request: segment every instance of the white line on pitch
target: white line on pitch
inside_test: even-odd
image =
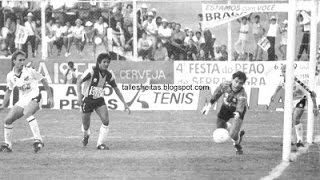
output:
[[[290,163],[291,162],[282,162],[274,168],[269,174],[269,175],[262,178],[259,180],[272,180],[277,178],[280,177],[287,167],[289,167]],[[308,152],[308,150],[310,145],[308,144],[307,143],[305,148],[299,148],[299,150],[297,152],[293,153],[290,154],[290,160],[292,161],[296,161],[298,156],[307,152]],[[316,136],[314,141],[316,142],[320,142],[320,135]]]
[[[160,139],[181,138],[181,139],[186,138],[200,138],[209,139],[213,137],[209,136],[148,136],[150,137],[146,136],[110,136],[107,138],[112,139],[144,139],[148,140],[156,139]],[[81,136],[43,136],[43,138],[50,138],[67,139],[77,139],[83,137]],[[248,138],[280,138],[283,136],[245,136]],[[18,141],[26,141],[31,140],[34,138],[32,137],[28,137],[30,138],[25,138],[17,140]]]

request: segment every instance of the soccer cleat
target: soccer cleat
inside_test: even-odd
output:
[[[44,143],[43,143],[40,141],[35,141],[33,144],[34,152],[37,153],[40,149],[44,147]]]
[[[300,141],[296,143],[296,147],[299,148],[300,147],[304,147],[304,144]]]
[[[12,152],[12,149],[10,148],[8,144],[4,144],[0,146],[0,151],[3,152]]]
[[[239,155],[243,154],[242,146],[239,144],[235,144],[234,146],[236,149],[236,154]]]
[[[109,150],[109,149],[105,144],[101,144],[97,146],[97,149],[100,150]]]
[[[88,143],[89,135],[84,135],[83,140],[82,138],[82,142],[83,146],[86,146]]]

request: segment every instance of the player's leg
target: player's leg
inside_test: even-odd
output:
[[[295,109],[294,107],[293,116],[293,125],[295,129],[297,142],[296,146],[298,147],[302,147],[303,145],[302,140],[303,142],[303,126],[301,122],[301,118],[303,114],[304,110],[304,108],[300,108],[296,107]]]
[[[39,104],[40,98],[42,97],[38,96],[40,97],[35,98],[28,103],[24,110],[24,114],[26,117],[26,119],[28,122],[34,138],[34,142],[33,146],[34,148],[34,152],[37,152],[44,146],[42,137],[41,136],[39,126],[37,120],[34,116],[35,113],[40,109]]]
[[[243,120],[242,118],[236,118],[238,119],[233,119],[233,123],[232,124],[229,132],[230,136],[234,143],[234,147],[236,148],[236,153],[238,154],[243,154],[242,147],[240,144],[242,140],[242,138],[245,132],[242,130],[241,129],[242,124]]]
[[[224,119],[218,117],[216,123],[217,128],[222,128],[227,129],[230,133],[231,123],[228,122],[228,120],[224,120]]]
[[[82,124],[81,129],[83,133],[83,137],[82,142],[83,146],[86,146],[88,144],[88,140],[91,133],[90,130],[90,122],[91,112],[85,113],[83,112],[81,116],[82,116]]]
[[[5,124],[4,125],[4,144],[0,146],[0,151],[11,152],[12,150],[12,142],[13,126],[13,122],[18,119],[22,117],[24,109],[23,108],[18,106],[13,106],[15,107],[12,107],[7,115],[4,120]]]
[[[107,105],[102,105],[96,109],[96,111],[100,118],[102,122],[102,124],[100,128],[99,135],[97,143],[97,148],[103,150],[108,149],[108,147],[103,143],[106,141],[109,131],[109,119],[108,110],[106,106]]]

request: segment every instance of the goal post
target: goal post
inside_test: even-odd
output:
[[[293,103],[293,98],[294,68],[295,53],[296,45],[296,11],[297,7],[296,6],[297,0],[290,0],[288,5],[288,9],[290,9],[288,12],[288,36],[287,49],[286,72],[285,87],[286,91],[285,96],[285,102],[284,106],[285,110],[284,112],[283,135],[283,146],[282,157],[283,161],[290,161],[291,145],[292,123]]]
[[[315,86],[315,76],[317,56],[317,25],[318,19],[317,21],[318,11],[318,0],[312,0],[311,19],[310,40],[310,46],[309,75],[308,85],[311,90],[314,90]],[[313,143],[314,133],[314,117],[315,119],[313,112],[313,103],[310,96],[309,95],[308,102],[308,108],[307,129],[307,143]]]

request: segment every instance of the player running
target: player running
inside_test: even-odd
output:
[[[243,135],[245,134],[245,130],[240,130],[246,111],[247,107],[247,95],[243,87],[243,86],[247,79],[246,74],[240,71],[238,71],[232,75],[232,81],[227,81],[220,84],[215,90],[210,100],[210,103],[206,103],[206,104],[202,110],[202,115],[207,115],[212,105],[217,102],[223,94],[223,102],[221,107],[217,115],[217,120],[216,122],[217,128],[223,128],[228,130],[231,137],[234,143],[234,147],[236,148],[236,154],[243,154],[242,146],[240,144],[242,140]],[[228,121],[232,118],[234,119],[232,125]]]
[[[301,122],[301,118],[306,107],[307,102],[307,98],[308,92],[310,95],[313,103],[314,109],[313,111],[315,116],[317,116],[318,112],[316,100],[316,93],[312,91],[311,91],[300,81],[295,77],[295,82],[293,88],[293,101],[294,105],[293,114],[293,125],[295,129],[296,135],[297,140],[296,147],[304,147],[303,142],[303,126]],[[285,81],[286,65],[283,65],[281,68],[282,77],[279,83],[279,84],[271,98],[271,102],[273,102],[276,96],[279,92],[281,89],[285,87]]]
[[[97,58],[96,66],[92,68],[87,69],[77,82],[78,102],[81,107],[82,115],[82,129],[84,136],[82,142],[85,147],[87,145],[90,134],[90,119],[91,113],[95,110],[99,116],[102,122],[97,143],[97,150],[107,150],[109,149],[104,143],[106,140],[109,130],[109,120],[108,109],[105,102],[104,97],[104,87],[108,84],[114,89],[116,93],[119,98],[123,103],[126,111],[127,109],[130,115],[131,111],[125,101],[121,92],[118,88],[112,73],[108,71],[111,60],[110,56],[106,53],[101,53]],[[84,84],[83,88],[80,87],[83,82]]]
[[[4,98],[3,103],[0,107],[0,110],[4,109],[7,104],[8,104],[12,91],[16,86],[19,90],[19,99],[17,103],[11,108],[9,112],[5,118],[4,131],[4,144],[0,146],[0,152],[12,152],[12,145],[13,123],[24,115],[29,123],[32,132],[34,137],[34,142],[33,144],[34,152],[38,152],[44,146],[37,121],[34,115],[40,108],[39,103],[41,99],[41,95],[39,91],[38,82],[40,81],[43,85],[48,95],[48,103],[51,107],[53,103],[53,98],[47,80],[39,73],[33,69],[25,66],[25,62],[26,56],[23,51],[18,50],[13,54],[11,59],[14,66],[12,70],[7,75],[7,89]]]

